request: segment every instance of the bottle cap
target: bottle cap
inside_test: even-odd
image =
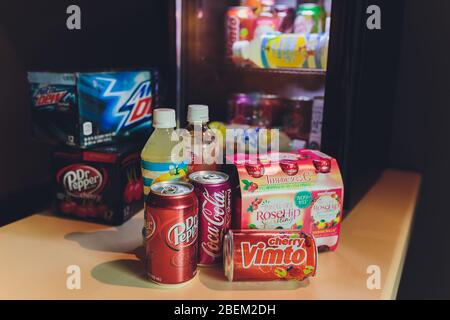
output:
[[[250,42],[246,40],[242,40],[244,41],[236,41],[233,45],[232,49],[233,57],[240,58],[245,60],[249,60],[250,56]]]
[[[154,109],[153,114],[153,127],[156,128],[175,128],[176,126],[175,110],[174,109],[164,108],[157,108],[159,109]]]
[[[331,17],[326,17],[325,24],[325,33],[328,34],[330,33]]]
[[[208,105],[189,105],[188,108],[187,121],[190,123],[196,122],[200,122],[204,123],[209,121]]]

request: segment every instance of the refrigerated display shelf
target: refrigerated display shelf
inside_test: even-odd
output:
[[[92,223],[61,218],[46,211],[0,228],[0,299],[189,299],[384,299],[394,299],[396,295],[403,266],[417,196],[421,179],[420,174],[388,170],[343,222],[338,250],[319,254],[319,265],[317,276],[301,283],[289,281],[263,282],[228,282],[220,268],[201,268],[197,276],[183,287],[167,289],[147,281],[141,260],[143,253],[141,230],[143,223],[142,212],[120,227],[110,227]],[[67,282],[76,266],[81,272],[80,289],[68,289]],[[380,287],[370,287],[369,278],[377,270],[381,271]]]
[[[244,67],[235,66],[234,65],[230,64],[225,66],[226,71],[231,72],[238,74],[256,74],[270,77],[275,75],[300,77],[303,76],[312,76],[316,77],[325,78],[326,74],[326,70],[320,69],[299,69],[281,68],[277,69],[271,68]]]
[[[221,79],[225,82],[228,93],[241,92],[262,92],[286,97],[295,95],[300,96],[310,96],[308,97],[322,96],[325,88],[326,70],[306,69],[267,69],[252,67],[240,67],[230,64],[224,66],[220,73],[222,74]]]

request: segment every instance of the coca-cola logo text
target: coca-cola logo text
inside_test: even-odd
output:
[[[187,247],[191,245],[196,241],[198,233],[198,216],[189,216],[183,221],[179,222],[175,224],[170,227],[167,233],[167,242],[169,246],[176,250],[179,250],[183,248]]]
[[[205,228],[207,233],[206,240],[201,242],[201,249],[208,255],[214,258],[220,257],[222,253],[222,241],[224,233],[229,226],[231,213],[230,202],[231,189],[226,189],[221,191],[215,192],[210,195],[207,189],[204,189],[203,193],[203,201],[201,214],[203,219],[207,225],[202,228]]]

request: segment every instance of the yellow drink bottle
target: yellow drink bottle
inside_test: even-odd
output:
[[[142,174],[144,182],[144,195],[147,196],[150,191],[150,187],[153,183],[170,180],[182,180],[186,179],[187,173],[187,163],[174,163],[172,160],[172,153],[176,145],[179,143],[178,140],[172,141],[172,136],[176,127],[175,110],[171,109],[162,108],[154,110],[153,117],[153,126],[155,130],[148,140],[141,153],[141,160]]]

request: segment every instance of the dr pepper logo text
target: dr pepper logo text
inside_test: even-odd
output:
[[[171,226],[168,230],[166,240],[168,245],[172,248],[176,250],[180,250],[194,244],[197,238],[198,234],[198,216],[191,216],[182,221],[177,223]]]
[[[95,168],[87,165],[75,164],[66,167],[60,170],[57,174],[57,183],[63,186],[64,190],[69,194],[76,197],[82,196],[84,194],[93,194],[101,192],[105,185],[107,181],[107,176],[105,171],[101,172]]]

